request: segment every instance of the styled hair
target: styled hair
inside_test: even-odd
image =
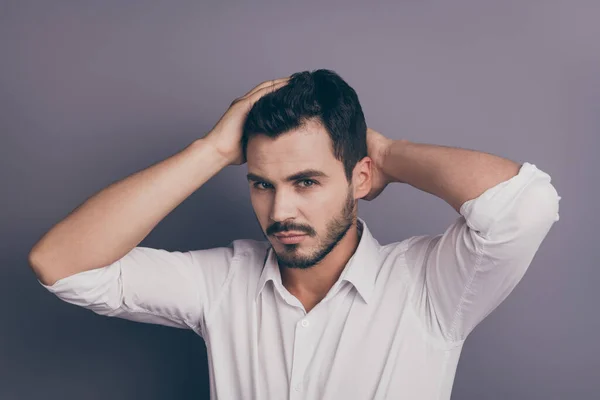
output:
[[[302,126],[306,122],[314,119],[326,129],[332,142],[334,157],[342,162],[347,180],[351,181],[353,170],[358,161],[367,156],[366,124],[362,109],[356,92],[336,72],[325,69],[293,73],[285,86],[260,98],[253,106],[249,112],[244,124],[241,144],[244,156],[246,156],[248,141],[254,135],[261,134],[273,138]]]

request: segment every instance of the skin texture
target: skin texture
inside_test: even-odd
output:
[[[270,138],[264,135],[253,136],[248,143],[247,156],[250,196],[255,215],[265,236],[272,245],[278,260],[284,286],[302,302],[308,310],[324,297],[337,279],[358,245],[359,235],[356,223],[357,201],[371,191],[371,171],[373,163],[369,156],[359,161],[353,171],[352,182],[347,182],[342,162],[334,158],[331,140],[326,130],[314,119],[298,129],[283,134],[276,138]],[[301,243],[289,245],[281,243],[273,236],[277,233],[299,231],[308,235]],[[309,177],[288,181],[288,177],[307,169],[322,171],[326,176]]]

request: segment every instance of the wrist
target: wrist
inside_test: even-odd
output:
[[[388,183],[406,183],[398,177],[398,170],[400,167],[403,153],[405,149],[411,143],[405,139],[399,139],[397,140],[389,140],[382,148],[378,163],[378,167]]]
[[[210,158],[221,168],[231,165],[231,159],[224,154],[208,137],[202,137],[204,138],[196,139],[190,146],[190,147],[201,153],[208,155],[210,154]]]

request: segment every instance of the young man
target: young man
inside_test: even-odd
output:
[[[449,399],[460,352],[468,333],[506,298],[525,273],[541,243],[558,216],[559,197],[547,174],[528,162],[522,165],[500,157],[470,150],[392,140],[367,127],[356,92],[333,71],[319,70],[263,83],[235,101],[211,131],[174,156],[111,185],[94,195],[48,232],[33,248],[28,259],[42,285],[65,301],[90,309],[99,314],[193,330],[204,338],[208,350],[212,399]],[[225,166],[247,163],[251,203],[266,241],[236,240],[224,247],[175,253],[137,246],[160,220]],[[461,215],[442,235],[415,237],[381,246],[357,213],[357,199],[373,200],[391,182],[402,182],[442,198]]]

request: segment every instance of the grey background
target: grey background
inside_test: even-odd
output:
[[[203,341],[190,331],[107,318],[62,302],[39,286],[25,256],[41,235],[87,198],[110,183],[172,155],[209,130],[233,100],[260,82],[306,69],[333,68],[357,90],[369,125],[391,138],[477,149],[532,163],[551,175],[562,200],[559,217],[522,281],[505,302],[475,329],[465,344],[454,384],[452,399],[600,399],[599,287],[600,269],[597,260],[600,102],[600,1],[459,1],[346,2],[342,1],[251,2],[133,1],[1,1],[0,6],[0,173],[2,193],[0,200],[0,305],[2,312],[0,335],[0,399],[196,399],[208,397],[207,359]],[[141,245],[175,250],[198,249],[223,245],[236,238],[262,238],[250,205],[244,167],[227,167],[163,220]],[[391,185],[376,201],[360,203],[360,213],[382,245],[414,235],[439,233],[458,216],[447,203],[408,185]]]

